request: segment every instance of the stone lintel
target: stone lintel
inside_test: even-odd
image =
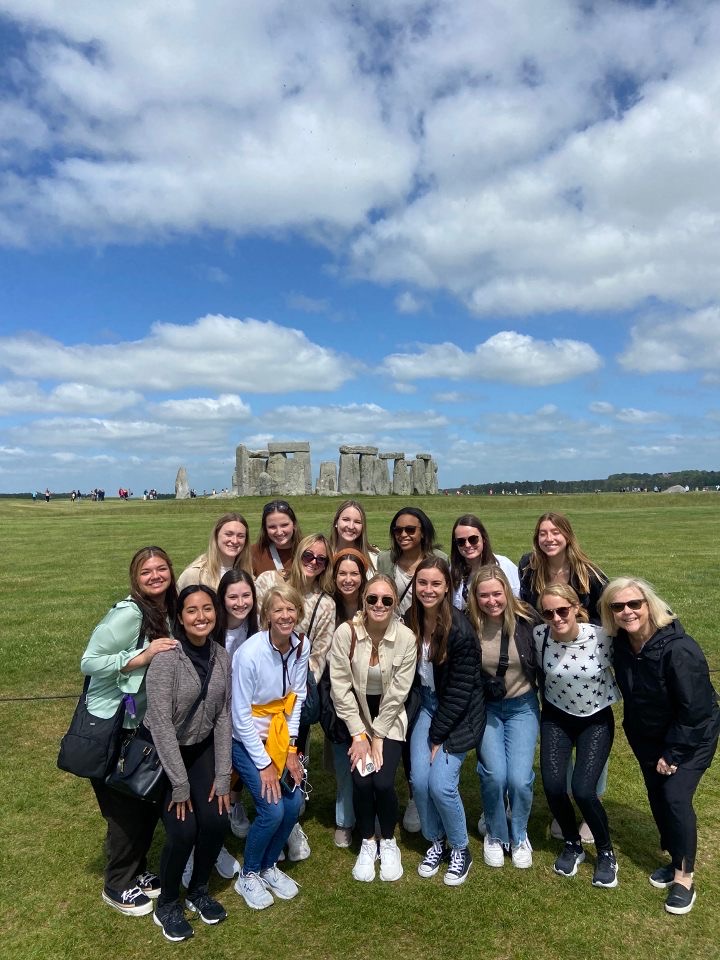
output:
[[[389,460],[404,459],[405,457],[404,452],[389,452],[385,453],[379,453],[377,458],[384,460]]]
[[[429,461],[432,459],[432,455],[428,453],[417,453],[415,458],[419,460],[422,460]]]
[[[358,446],[342,445],[339,449],[340,454],[365,455],[376,456],[378,452],[378,447],[358,445]]]
[[[310,443],[297,441],[293,442],[289,441],[287,442],[282,442],[268,443],[268,454],[285,453],[310,453]]]

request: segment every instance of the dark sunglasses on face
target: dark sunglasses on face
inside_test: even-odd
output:
[[[470,546],[477,546],[481,539],[480,535],[472,535],[466,538],[462,537],[456,537],[455,540],[456,545],[460,548],[464,547],[467,543]]]
[[[374,594],[370,594],[365,597],[365,603],[368,605],[373,606],[377,605],[378,601],[381,602],[384,607],[389,608],[393,606],[395,601],[391,596],[383,595],[385,596],[380,597]]]
[[[301,554],[301,561],[305,564],[309,565],[314,564],[322,569],[326,567],[328,562],[328,557],[324,555],[314,555],[311,551],[307,550]]]
[[[417,532],[418,528],[418,525],[409,525],[401,526],[397,525],[393,527],[393,532],[396,537],[404,533],[410,536],[414,536]]]
[[[641,599],[633,599],[624,602],[616,601],[609,604],[610,609],[615,613],[622,612],[626,607],[633,611],[639,610],[646,601],[644,597]]]
[[[547,621],[552,621],[556,616],[562,619],[566,619],[573,608],[569,605],[559,607],[552,610],[549,609],[545,609],[541,611],[542,618]]]

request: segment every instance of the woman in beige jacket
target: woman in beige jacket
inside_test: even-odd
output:
[[[399,879],[403,872],[400,854],[394,835],[398,814],[398,800],[394,785],[395,775],[408,729],[405,705],[415,674],[417,655],[414,634],[397,619],[397,592],[393,579],[379,573],[368,581],[363,591],[363,606],[352,622],[343,624],[335,632],[330,651],[330,669],[332,696],[338,716],[346,723],[351,739],[349,750],[353,780],[353,799],[357,825],[363,838],[360,852],[352,872],[355,879],[369,883],[375,876],[375,861],[380,858],[380,879],[390,881]],[[380,827],[379,853],[375,833],[376,816]]]

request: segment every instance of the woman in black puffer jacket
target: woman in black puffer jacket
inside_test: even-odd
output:
[[[428,557],[418,565],[413,580],[413,600],[406,619],[416,637],[418,648],[418,677],[421,694],[421,706],[411,736],[411,777],[414,797],[418,808],[423,835],[431,844],[418,870],[420,876],[429,877],[437,873],[442,862],[449,853],[449,865],[443,881],[452,886],[463,883],[472,864],[464,809],[459,792],[460,771],[467,751],[479,748],[485,725],[485,714],[480,656],[473,631],[465,616],[452,607],[451,577],[447,562],[439,557]]]

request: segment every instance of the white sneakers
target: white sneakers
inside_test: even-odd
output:
[[[297,822],[292,829],[287,841],[288,859],[294,862],[301,861],[309,858],[311,854],[311,849],[306,835]]]
[[[400,851],[397,845],[395,838],[390,839],[381,839],[379,846],[380,850],[379,854],[381,866],[380,873],[381,880],[386,881],[394,881],[399,879],[403,874]]]
[[[219,875],[225,879],[231,879],[240,873],[240,866],[236,858],[231,855],[227,849],[223,846],[220,851],[216,860],[215,867]]]
[[[239,800],[232,805],[229,817],[230,827],[233,834],[240,839],[246,838],[250,828],[250,822],[244,807]]]
[[[526,836],[524,840],[517,844],[512,846],[512,850],[511,854],[513,866],[517,868],[524,869],[530,868],[533,862],[532,855],[532,848],[529,840]]]
[[[414,799],[410,798],[404,814],[402,823],[403,827],[407,832],[416,833],[420,832],[421,828],[419,813]]]
[[[483,855],[485,863],[490,866],[498,868],[504,866],[504,851],[503,844],[499,841],[492,839],[486,833],[483,843]]]
[[[285,900],[289,900],[295,897],[299,891],[299,885],[275,865],[261,871],[259,875],[262,881],[271,892],[281,899]]]
[[[378,850],[377,843],[374,839],[363,839],[361,845],[360,851],[352,871],[353,878],[362,882],[372,882],[375,878],[375,862],[378,858]]]
[[[246,873],[242,870],[234,886],[235,891],[244,898],[245,902],[251,909],[260,910],[273,905],[274,899],[259,874],[252,872]]]

